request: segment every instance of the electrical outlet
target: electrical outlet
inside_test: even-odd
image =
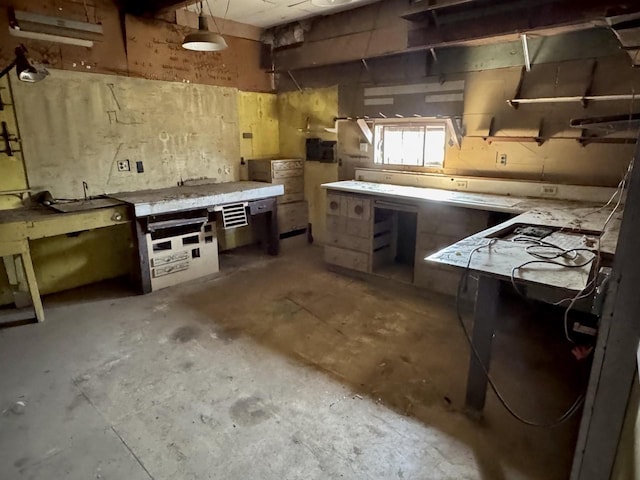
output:
[[[121,160],[117,162],[117,165],[118,171],[122,171],[122,172],[126,171],[130,171],[130,163],[128,159],[124,159],[126,160]]]
[[[466,190],[468,187],[468,181],[464,180],[456,180],[455,183],[456,189],[461,190]]]
[[[499,154],[497,163],[502,166],[506,166],[507,164],[507,154],[506,154],[502,153],[504,154]]]
[[[541,187],[541,194],[547,196],[556,196],[558,192],[558,190],[557,186],[551,185],[544,185],[542,186]]]

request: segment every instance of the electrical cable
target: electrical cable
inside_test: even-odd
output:
[[[470,252],[466,267],[459,282],[456,298],[456,310],[457,318],[468,342],[472,353],[478,363],[492,390],[502,405],[513,418],[529,426],[544,428],[554,428],[564,423],[578,411],[584,402],[584,393],[579,394],[567,410],[561,415],[552,421],[548,422],[541,422],[528,419],[517,413],[509,404],[497,387],[487,368],[481,359],[462,317],[460,306],[461,295],[471,271],[470,268],[472,257],[477,251],[483,248],[490,248],[498,240],[494,238],[486,244],[476,247]]]

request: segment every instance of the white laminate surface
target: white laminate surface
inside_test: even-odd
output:
[[[342,181],[324,184],[321,187],[330,190],[384,197],[398,201],[423,202],[435,202],[447,205],[483,210],[511,213],[523,213],[535,208],[586,208],[598,205],[592,202],[586,202],[554,199],[521,197],[514,196],[454,191],[432,188],[416,187],[357,181]]]
[[[247,181],[240,181],[226,183],[172,187],[168,188],[119,193],[110,195],[110,197],[134,205],[136,217],[194,209],[239,202],[249,201],[278,196],[284,194],[284,185]]]
[[[492,238],[519,225],[534,225],[554,227],[571,234],[581,242],[572,247],[588,248],[595,251],[600,250],[601,254],[614,255],[616,247],[622,212],[616,212],[605,228],[606,220],[611,210],[598,211],[592,208],[558,210],[550,209],[535,209],[488,229],[466,238],[426,257],[425,261],[460,267],[506,279],[511,277],[513,269],[525,263],[536,259],[526,251],[527,244],[498,239],[492,242]],[[579,268],[567,268],[546,263],[535,263],[519,269],[515,273],[515,277],[526,282],[555,287],[577,292],[583,290],[587,284],[592,264]],[[587,252],[579,252],[578,257],[572,260],[566,259],[557,259],[560,263],[577,266],[593,256]],[[559,238],[552,238],[544,240],[567,248],[567,244],[559,243]]]

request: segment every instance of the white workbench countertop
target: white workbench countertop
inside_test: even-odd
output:
[[[596,205],[594,203],[545,198],[535,198],[479,193],[465,192],[431,188],[405,186],[379,183],[356,181],[341,181],[323,184],[324,189],[391,198],[398,200],[437,202],[445,205],[456,206],[474,209],[510,213],[523,213],[536,208],[590,207]]]
[[[600,234],[600,253],[612,256],[615,252],[622,213],[622,206],[614,216],[603,232],[603,227],[612,208],[600,210],[601,204],[597,203],[546,198],[537,198],[466,192],[358,181],[341,181],[321,185],[325,189],[387,198],[414,203],[435,202],[446,205],[481,210],[521,214],[503,223],[475,234],[426,257],[425,261],[466,268],[469,256],[474,249],[489,242],[499,231],[512,229],[516,225],[533,225],[554,227],[566,231],[591,233],[594,239]],[[535,258],[524,251],[525,245],[499,239],[489,248],[482,248],[473,254],[470,269],[508,279],[513,268]],[[576,291],[582,290],[589,278],[590,265],[580,268],[566,268],[545,264],[534,264],[525,269],[518,270],[517,278],[530,282]]]
[[[240,202],[250,201],[283,195],[284,191],[283,185],[249,181],[239,181],[226,183],[172,187],[168,188],[119,193],[108,195],[111,197],[125,202],[134,205],[135,211],[137,217],[195,209]]]
[[[597,239],[600,234],[600,253],[614,255],[623,211],[617,211],[604,230],[604,225],[611,209],[582,208],[550,209],[541,208],[532,210],[464,239],[426,257],[425,261],[466,268],[469,262],[469,257],[477,247],[486,246],[474,252],[469,265],[470,270],[509,279],[513,268],[536,259],[525,251],[527,244],[505,240],[497,240],[489,248],[488,243],[503,231],[509,231],[519,225],[532,225],[554,227],[566,232],[583,232],[585,238]],[[519,280],[574,291],[582,291],[588,282],[591,264],[581,268],[568,268],[542,263],[537,263],[518,270],[516,276]],[[580,263],[590,257],[585,251],[575,263]],[[582,247],[595,249],[597,243]],[[553,240],[543,239],[554,244]]]

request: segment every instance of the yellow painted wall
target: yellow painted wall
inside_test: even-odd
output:
[[[240,180],[248,180],[248,167],[245,160],[259,158],[274,158],[279,156],[279,127],[277,103],[277,95],[269,93],[249,92],[240,91],[237,95],[240,154],[245,161],[244,165],[240,165]],[[224,230],[218,224],[218,233],[219,247],[222,251],[250,244],[254,241],[251,226],[247,227]],[[243,138],[243,134],[251,133],[251,138]]]
[[[305,139],[317,137],[327,140],[336,140],[336,135],[325,131],[324,128],[334,126],[334,119],[337,115],[338,109],[338,87],[333,87],[318,89],[307,89],[300,91],[282,93],[278,95],[278,107],[280,138],[280,155],[289,158],[305,158]],[[320,185],[324,183],[338,180],[338,163],[323,163],[312,161],[305,161],[305,198],[309,204],[309,220],[312,225],[314,240],[320,243],[325,241],[326,216],[325,195]]]
[[[277,157],[280,151],[279,136],[278,103],[276,94],[252,92],[238,92],[238,114],[240,141],[240,154],[244,159]],[[243,133],[250,133],[253,138],[243,138]]]
[[[0,154],[0,187],[0,191],[21,190],[28,188],[22,154],[23,153],[17,152],[13,156],[9,156],[4,153]],[[0,121],[6,122],[8,131],[12,135],[19,136],[8,77],[8,75],[0,79],[0,95],[5,106],[4,110],[0,110]],[[0,194],[0,209],[5,209],[14,208],[21,205],[21,201],[19,197],[14,195],[4,195]],[[12,147],[16,149],[20,149],[18,142],[12,142]],[[0,149],[4,150],[4,143],[1,143]]]
[[[133,250],[129,226],[116,226],[83,232],[74,237],[58,236],[40,239],[30,243],[31,251],[38,284],[41,294],[52,293],[110,278],[129,274]],[[22,189],[27,188],[26,175],[21,152],[12,157],[0,153],[1,168],[0,183],[0,191]],[[4,110],[0,111],[0,121],[7,121],[9,133],[18,134],[12,104],[14,104],[7,76],[0,80],[0,94],[6,105]],[[0,268],[0,305],[12,303],[13,298],[4,268]],[[22,206],[21,200],[17,196],[0,194],[0,209],[15,208]],[[15,142],[13,148],[19,148]],[[66,220],[61,217],[60,221]]]
[[[36,240],[30,243],[31,252],[39,288],[42,294],[57,292],[93,283],[100,280],[129,275],[134,253],[130,225],[118,225],[109,227],[81,232],[77,235],[69,236],[64,235]]]

